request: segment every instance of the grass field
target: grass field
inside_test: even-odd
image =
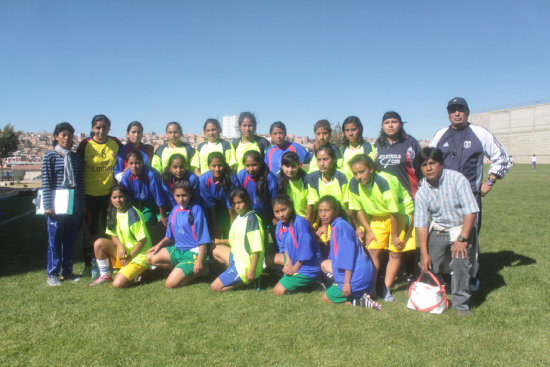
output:
[[[198,365],[270,365],[293,366],[311,365],[440,366],[470,365],[481,366],[519,365],[526,366],[550,365],[550,265],[549,236],[550,166],[540,164],[535,172],[527,165],[516,165],[504,180],[499,181],[484,201],[481,243],[481,287],[474,297],[471,317],[459,319],[452,308],[441,315],[423,314],[406,308],[407,293],[405,289],[395,292],[396,303],[385,304],[382,312],[350,307],[324,304],[318,291],[276,298],[268,286],[260,291],[245,290],[213,295],[205,281],[181,289],[170,290],[159,280],[124,290],[103,286],[91,289],[86,281],[49,288],[46,284],[46,228],[44,217],[28,216],[0,227],[2,255],[0,259],[0,365],[19,366],[95,365],[123,366]],[[0,202],[1,221],[31,208],[28,198],[9,198]],[[76,262],[75,273],[82,270],[83,262]]]

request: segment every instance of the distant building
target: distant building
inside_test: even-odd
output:
[[[227,139],[231,139],[236,138],[240,136],[240,133],[238,121],[238,115],[230,115],[232,116],[226,115],[228,116],[223,116],[222,121],[222,135]]]
[[[545,103],[526,106],[478,113],[474,113],[469,116],[469,121],[487,128],[494,134],[507,151],[509,155],[513,155],[515,163],[531,163],[531,157],[536,153],[539,163],[550,163],[550,125],[550,103]]]

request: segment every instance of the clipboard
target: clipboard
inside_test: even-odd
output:
[[[56,215],[73,215],[74,193],[74,189],[66,188],[52,190],[52,198],[54,209]],[[37,193],[36,204],[37,204],[36,213],[38,215],[44,215],[43,194],[42,189],[38,189]]]

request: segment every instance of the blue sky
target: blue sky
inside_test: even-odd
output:
[[[454,96],[464,96],[474,112],[550,99],[550,1],[544,1],[285,1],[20,1],[3,0],[0,4],[0,127],[9,122],[19,129],[29,131],[52,130],[56,123],[69,120],[78,131],[89,132],[92,115],[104,113],[113,121],[112,135],[123,136],[128,123],[136,119],[144,123],[146,131],[162,132],[167,122],[175,120],[181,122],[186,132],[199,133],[205,120],[246,111],[253,111],[259,120],[258,132],[266,132],[273,121],[284,121],[290,133],[313,136],[312,125],[323,117],[335,124],[349,115],[358,115],[365,126],[366,136],[377,137],[383,112],[396,109],[407,123],[406,130],[418,139],[431,138],[435,130],[448,124],[445,103]]]

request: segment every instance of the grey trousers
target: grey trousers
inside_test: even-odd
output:
[[[451,245],[448,232],[439,232],[434,230],[430,233],[428,245],[428,250],[432,263],[432,271],[437,274],[446,273],[452,273],[451,280],[451,289],[452,303],[456,310],[469,310],[468,302],[471,296],[469,289],[470,275],[472,265],[469,258],[473,255],[472,247],[472,243],[469,243],[467,248],[469,257],[465,258],[455,257],[451,257]]]

